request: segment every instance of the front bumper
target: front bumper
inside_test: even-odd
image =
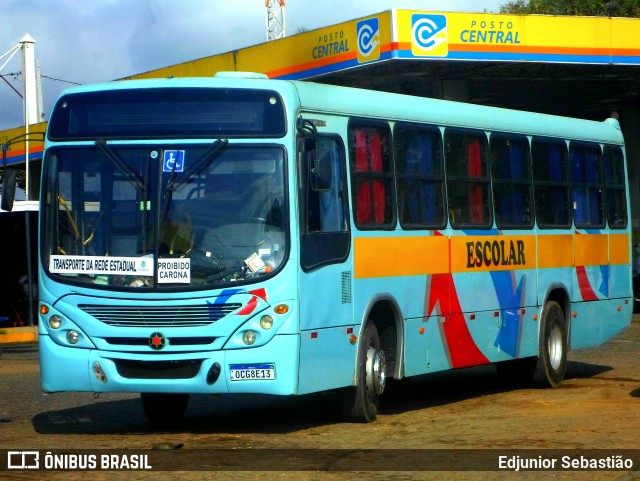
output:
[[[215,393],[254,393],[284,395],[297,394],[298,370],[299,335],[277,335],[263,346],[251,348],[183,353],[153,353],[149,354],[107,351],[63,346],[53,341],[49,335],[39,335],[40,363],[43,391],[48,392],[77,391],[96,392]],[[230,381],[230,365],[259,365],[272,364],[275,368],[275,379]],[[215,363],[219,364],[219,376],[212,383],[212,368],[216,372]],[[101,370],[102,375],[96,374]]]

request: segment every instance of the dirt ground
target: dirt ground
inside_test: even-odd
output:
[[[640,480],[640,466],[624,471],[536,472],[512,472],[464,471],[464,452],[450,451],[455,456],[461,455],[460,470],[442,472],[410,471],[410,466],[394,472],[379,469],[385,461],[410,462],[412,450],[489,450],[493,453],[514,449],[553,450],[570,454],[589,449],[634,450],[640,448],[640,317],[636,316],[630,328],[600,347],[571,352],[566,376],[560,388],[546,390],[505,388],[498,380],[493,366],[465,369],[405,380],[391,384],[384,395],[378,420],[370,424],[348,424],[335,421],[332,395],[319,395],[296,398],[230,396],[226,397],[196,396],[191,399],[184,424],[177,429],[153,430],[144,420],[138,397],[133,395],[102,395],[97,399],[86,393],[44,395],[40,392],[37,352],[24,346],[18,351],[5,350],[0,360],[0,449],[166,449],[167,457],[174,450],[234,449],[246,462],[248,471],[184,472],[93,472],[91,479],[253,480],[424,479],[610,479],[623,481]],[[359,472],[291,471],[284,464],[282,471],[252,472],[252,450],[266,448],[285,450],[295,457],[314,449],[323,455],[355,454],[346,450],[377,450],[367,454],[375,471]],[[87,473],[69,472],[37,472],[44,479],[85,479]],[[0,479],[35,479],[19,472],[0,472]],[[365,471],[367,464],[353,460],[358,471]],[[634,451],[636,460],[640,460],[640,452]],[[253,451],[266,456],[267,451]]]

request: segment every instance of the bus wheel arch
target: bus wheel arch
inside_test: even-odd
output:
[[[385,354],[387,365],[387,369],[386,373],[389,378],[400,378],[401,376],[403,345],[402,347],[403,331],[402,316],[398,304],[392,298],[380,298],[373,303],[363,322],[361,332],[364,333],[366,328],[365,323],[371,323],[375,325],[378,331],[381,344],[381,348]]]
[[[347,421],[356,422],[373,422],[377,417],[379,400],[385,388],[387,379],[395,376],[399,369],[398,352],[401,348],[399,342],[402,337],[398,336],[399,326],[398,318],[399,311],[396,304],[392,301],[386,300],[377,300],[372,306],[365,317],[360,332],[356,361],[355,385],[345,390],[341,403],[341,417]]]

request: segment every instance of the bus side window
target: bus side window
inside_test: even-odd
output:
[[[372,216],[372,207],[370,199],[372,195],[370,191],[372,186],[367,182],[362,182],[356,187],[354,208],[356,223],[361,224],[368,222]],[[359,172],[364,172],[371,170],[369,164],[369,156],[371,149],[367,147],[368,138],[366,130],[363,128],[356,130],[354,134],[355,162],[355,170]]]
[[[606,197],[606,207],[607,219],[609,227],[613,229],[626,228],[628,220],[627,207],[625,192],[625,183],[624,158],[622,150],[618,147],[605,146],[603,152],[604,174]]]
[[[347,232],[345,215],[344,188],[341,172],[340,153],[340,147],[336,141],[331,139],[319,138],[317,144],[318,156],[322,151],[328,155],[331,171],[331,184],[329,189],[325,191],[314,191],[310,186],[307,190],[307,219],[306,232]]]
[[[302,163],[300,171],[300,208],[301,216],[300,239],[301,253],[300,258],[302,269],[309,271],[327,265],[343,262],[348,256],[350,248],[350,235],[348,217],[348,197],[346,177],[346,169],[344,165],[344,146],[338,137],[329,137],[321,136],[316,141],[316,155],[325,157],[329,159],[330,175],[330,184],[328,189],[314,189],[310,174],[312,167],[310,160],[307,156],[301,154]],[[304,152],[304,141],[299,148]]]
[[[490,228],[492,221],[491,214],[492,210],[491,206],[489,170],[487,164],[487,140],[484,132],[480,133],[451,129],[447,129],[445,133],[445,151],[448,199],[451,223],[454,228]]]
[[[540,227],[569,227],[571,223],[571,211],[569,207],[569,189],[568,156],[565,142],[560,140],[534,138],[532,142],[532,158],[534,178],[534,185],[536,216],[537,222]]]
[[[570,147],[570,157],[571,171],[573,212],[575,225],[579,228],[598,227],[604,227],[602,179],[601,174],[601,151],[599,145],[580,144],[572,143]]]
[[[392,199],[393,199],[393,175],[391,167],[390,134],[388,127],[380,125],[359,125],[354,123],[350,126],[349,145],[351,172],[353,191],[353,203],[354,219],[357,226],[363,228],[393,228],[394,222]]]
[[[531,180],[529,160],[529,146],[527,138],[522,136],[507,136],[503,134],[493,134],[491,138],[490,149],[496,224],[498,228],[532,228],[533,222],[531,200]]]
[[[395,156],[400,223],[404,229],[432,228],[441,228],[445,225],[443,186],[442,161],[442,142],[440,132],[435,128],[429,129],[406,125],[396,127],[394,134],[394,150]]]
[[[468,171],[469,177],[477,178],[482,176],[482,150],[478,139],[469,139],[467,155],[468,157]],[[475,224],[482,224],[485,222],[486,214],[483,207],[483,186],[478,183],[471,184],[471,221]]]

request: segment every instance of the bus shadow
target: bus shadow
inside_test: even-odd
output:
[[[300,396],[240,395],[192,395],[185,418],[181,424],[173,426],[168,419],[166,425],[151,425],[146,421],[138,398],[109,401],[100,401],[71,408],[47,411],[36,415],[32,422],[37,433],[44,434],[135,434],[146,435],[152,433],[237,434],[284,434],[339,422],[337,393],[332,392]],[[390,383],[382,398],[380,415],[392,415],[454,403],[469,399],[511,391],[518,388],[509,387],[500,382],[494,366],[489,365],[431,374]],[[580,379],[594,377],[613,368],[607,366],[568,361],[566,379]]]
[[[407,379],[392,383],[382,399],[381,414],[400,414],[404,412],[449,404],[484,396],[517,390],[526,389],[526,387],[511,385],[507,384],[498,377],[495,366],[487,365],[440,372]],[[564,380],[590,378],[614,369],[610,366],[591,364],[577,361],[568,361]],[[563,388],[562,384],[559,389]]]
[[[102,401],[70,408],[39,413],[32,420],[35,431],[41,434],[89,434],[101,435],[120,434],[181,433],[208,434],[233,434],[260,433],[265,434],[286,433],[337,422],[337,411],[333,393],[323,393],[312,395],[283,397],[267,395],[192,395],[183,421],[177,425],[168,418],[166,424],[152,425],[146,421],[139,399],[132,399],[112,401]]]
[[[591,364],[579,361],[567,361],[567,370],[565,375],[565,379],[581,379],[594,377],[600,374],[613,370],[613,367],[604,365]]]

